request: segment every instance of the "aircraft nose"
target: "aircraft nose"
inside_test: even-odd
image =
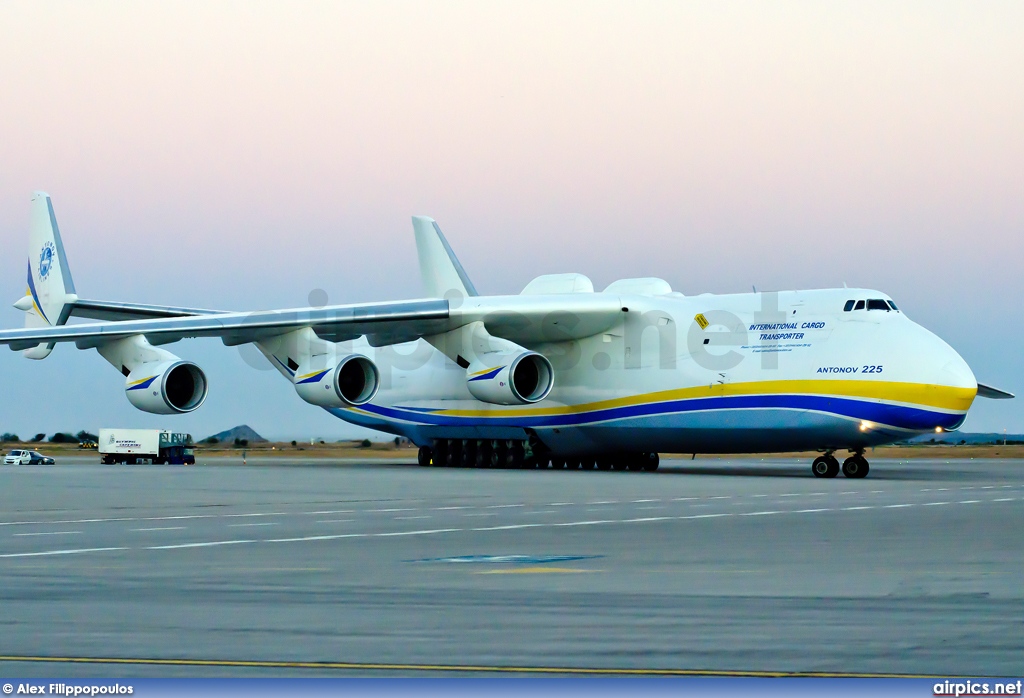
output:
[[[976,392],[977,388],[976,378],[966,361],[951,347],[936,336],[936,340],[942,344],[944,357],[946,360],[939,372],[937,383],[944,386],[964,389]]]

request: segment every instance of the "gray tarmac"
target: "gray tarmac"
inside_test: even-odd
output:
[[[401,463],[249,459],[249,466],[101,466],[85,458],[47,467],[0,466],[0,672],[7,677],[379,675],[460,674],[459,667],[890,673],[942,675],[1017,675],[1024,656],[1024,461],[874,461],[867,480],[815,480],[806,462],[792,459],[667,461],[657,473],[429,469]],[[115,664],[24,661],[20,657],[351,663],[349,667]]]

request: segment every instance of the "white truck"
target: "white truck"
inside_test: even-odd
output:
[[[99,429],[98,451],[103,464],[135,464],[146,462],[153,464],[180,464],[191,465],[195,463],[195,457],[192,448],[193,442],[190,434],[158,430],[122,429]]]

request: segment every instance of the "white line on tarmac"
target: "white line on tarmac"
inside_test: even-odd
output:
[[[19,537],[40,536],[81,534],[81,531],[56,531],[52,532],[42,532],[20,533],[11,534],[12,536]]]
[[[280,523],[272,522],[261,522],[259,523],[230,524],[229,523],[228,527],[255,527],[276,526]]]
[[[253,543],[260,542],[255,540],[227,540],[223,541],[217,541],[157,546],[148,546],[144,549],[151,550],[166,550],[192,548],[210,547],[227,545],[231,545]]]
[[[0,554],[0,558],[16,558],[127,550],[169,550],[260,543],[274,543],[335,540],[349,538],[397,537],[418,536],[471,531],[498,531],[545,527],[572,527],[611,524],[661,522],[675,520],[691,520],[746,516],[757,516],[863,510],[878,508],[870,506],[855,507],[791,510],[778,510],[741,513],[726,513],[698,514],[672,517],[668,516],[621,519],[605,519],[565,522],[518,524],[486,527],[430,529],[407,531],[321,535],[257,540],[253,539],[227,540],[156,546],[147,546],[139,548],[117,547],[92,548]],[[981,500],[962,500],[960,504],[981,503]],[[1015,501],[1014,497],[986,501]],[[945,504],[945,502],[936,502],[929,505]]]
[[[14,558],[27,557],[50,556],[64,555],[97,552],[128,550],[130,548],[122,547],[107,547],[103,548],[90,548],[48,551],[7,554],[0,554],[0,558]]]
[[[184,530],[187,528],[182,526],[178,526],[176,527],[161,527],[141,528],[129,529],[130,531],[139,532],[159,531],[176,530]]]
[[[317,523],[342,523],[353,522],[355,519],[332,519],[330,520],[321,520],[315,522]]]

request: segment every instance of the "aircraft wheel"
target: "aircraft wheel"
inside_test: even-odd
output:
[[[455,467],[459,465],[461,461],[461,451],[459,442],[455,440],[449,440],[445,461],[445,465],[449,467]]]
[[[832,478],[836,477],[839,471],[839,465],[838,460],[831,456],[820,456],[813,461],[812,466],[812,471],[815,477],[822,478]]]
[[[660,456],[656,453],[646,453],[643,458],[643,470],[646,472],[653,472],[658,469],[660,462]]]
[[[426,446],[419,447],[418,456],[418,465],[426,467],[430,465],[433,457],[432,450]]]
[[[861,455],[854,455],[844,461],[842,468],[842,472],[847,478],[858,479],[866,477],[869,470],[869,465],[867,460]]]
[[[491,448],[489,442],[484,441],[478,442],[475,457],[475,468],[483,468],[490,467],[491,463]]]

